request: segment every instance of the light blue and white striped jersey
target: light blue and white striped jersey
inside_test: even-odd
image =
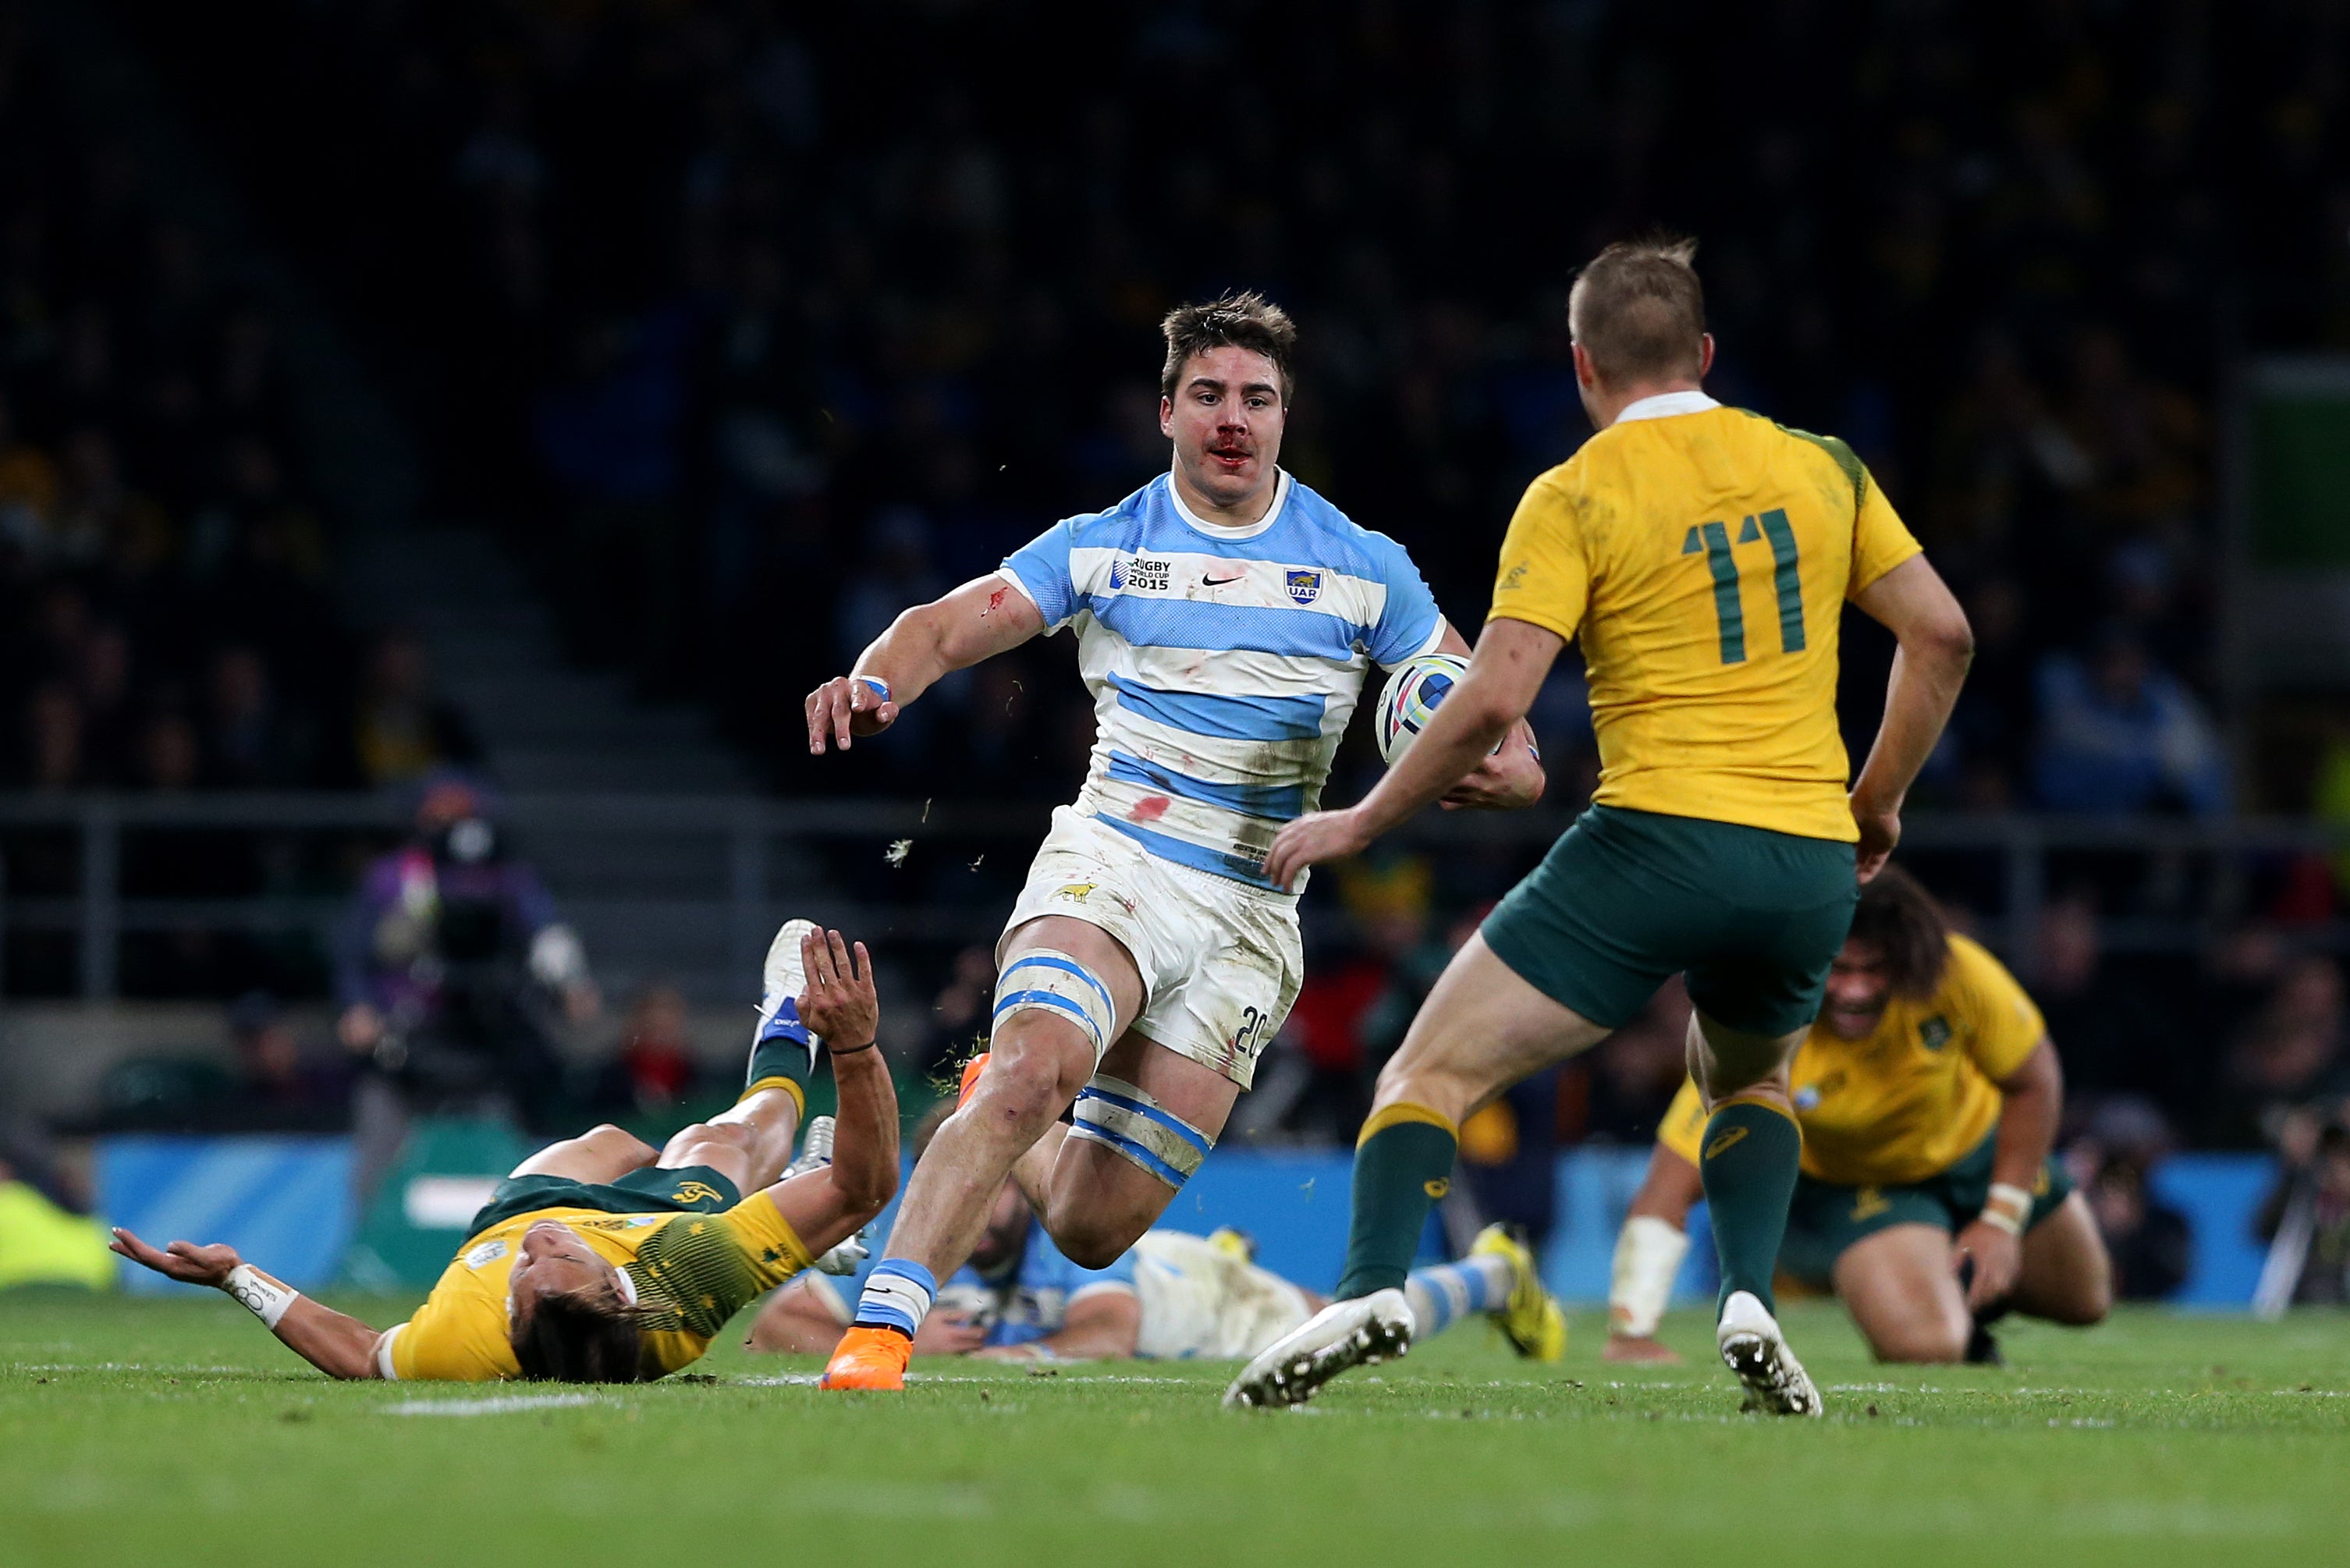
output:
[[[1068,518],[1008,558],[999,571],[1036,604],[1051,632],[1076,624],[1082,675],[1097,703],[1097,738],[1076,809],[1128,836],[1159,857],[1265,888],[1261,862],[1281,825],[1315,808],[1372,661],[1388,668],[1439,645],[1444,624],[1430,592],[1402,546],[1358,524],[1284,472],[1265,520],[1242,528],[1211,524],[1189,512],[1164,473],[1108,511]]]

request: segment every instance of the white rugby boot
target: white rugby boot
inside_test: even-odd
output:
[[[795,999],[806,990],[806,979],[800,948],[805,935],[818,929],[815,921],[796,918],[781,925],[765,956],[763,971],[763,996],[754,1039],[754,1046],[786,1032],[786,1025],[799,1025]]]
[[[1748,1391],[1745,1407],[1772,1414],[1818,1417],[1824,1413],[1820,1393],[1788,1346],[1774,1317],[1751,1292],[1734,1292],[1725,1303],[1717,1330],[1718,1345],[1724,1362]]]
[[[1417,1324],[1402,1291],[1388,1287],[1361,1298],[1334,1303],[1253,1358],[1226,1390],[1222,1402],[1225,1408],[1265,1407],[1299,1405],[1308,1401],[1325,1383],[1350,1367],[1378,1364],[1407,1354]]]

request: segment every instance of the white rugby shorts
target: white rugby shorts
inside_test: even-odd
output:
[[[1295,898],[1161,859],[1108,826],[1066,806],[1056,809],[1003,934],[1042,916],[1062,915],[1095,925],[1122,944],[1139,966],[1146,1000],[1131,1027],[1147,1039],[1217,1071],[1245,1091],[1252,1082],[1255,1062],[1288,1014],[1303,978],[1302,941]],[[1011,955],[999,940],[998,965]]]
[[[1300,1325],[1314,1314],[1314,1304],[1302,1289],[1277,1275],[1222,1251],[1203,1237],[1169,1230],[1152,1230],[1139,1240],[1135,1247],[1136,1283],[1141,1319],[1137,1355],[1157,1359],[1250,1359]]]

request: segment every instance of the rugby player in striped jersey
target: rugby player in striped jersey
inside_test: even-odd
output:
[[[1076,803],[1058,811],[998,945],[999,976],[986,1070],[914,1171],[886,1257],[871,1276],[826,1378],[831,1387],[895,1389],[938,1288],[979,1241],[1005,1176],[1016,1179],[1056,1245],[1079,1265],[1107,1264],[1149,1230],[1208,1151],[1297,992],[1303,969],[1295,894],[1265,876],[1263,861],[1281,826],[1314,809],[1368,672],[1431,650],[1467,651],[1400,545],[1353,521],[1278,466],[1296,334],[1286,314],[1253,294],[1178,309],[1166,319],[1160,424],[1173,449],[1172,467],[1109,509],[1060,522],[989,574],[903,615],[842,675],[806,701],[812,753],[880,732],[940,679],[1044,634],[1074,629],[1081,673],[1096,702],[1098,738]],[[1445,796],[1451,805],[1507,809],[1537,800],[1544,780],[1523,724]]]

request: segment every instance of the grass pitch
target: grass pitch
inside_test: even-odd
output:
[[[1828,1394],[1824,1422],[1742,1417],[1700,1316],[1679,1314],[1666,1327],[1688,1366],[1629,1370],[1599,1362],[1597,1316],[1580,1314],[1565,1364],[1530,1369],[1472,1324],[1421,1347],[1407,1362],[1341,1381],[1308,1411],[1229,1416],[1216,1407],[1229,1366],[1122,1364],[1035,1376],[976,1363],[940,1363],[903,1397],[830,1395],[809,1386],[816,1364],[746,1355],[726,1336],[693,1380],[617,1390],[329,1383],[302,1367],[232,1303],[16,1293],[0,1303],[0,1563],[662,1563],[875,1561],[874,1548],[954,1563],[2326,1563],[2350,1561],[2350,1318],[2313,1315],[2275,1325],[2133,1313],[2088,1334],[2012,1326],[2009,1370],[1876,1367],[1833,1305],[1791,1306],[1792,1339]],[[380,1324],[403,1316],[407,1303],[337,1302]]]

